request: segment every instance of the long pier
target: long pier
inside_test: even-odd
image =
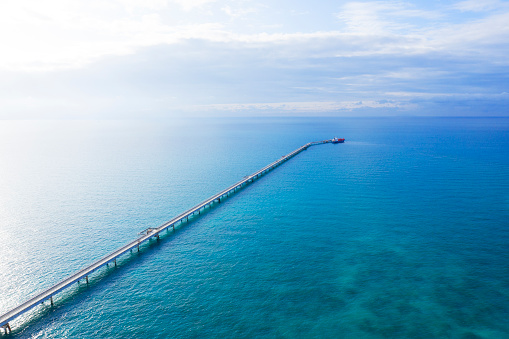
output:
[[[135,249],[138,251],[141,244],[153,238],[159,239],[160,233],[171,228],[175,231],[175,224],[183,222],[196,213],[201,213],[201,210],[216,202],[220,202],[222,198],[234,193],[239,189],[257,179],[261,176],[275,168],[311,146],[321,144],[330,143],[334,140],[327,140],[312,142],[308,143],[264,167],[251,175],[245,177],[241,180],[184,212],[156,228],[149,228],[140,233],[140,237],[125,245],[61,281],[53,286],[47,289],[6,313],[0,316],[0,327],[4,329],[5,333],[10,333],[11,329],[9,322],[47,300],[49,300],[53,307],[53,297],[60,292],[77,282],[84,279],[88,285],[88,276],[100,268],[112,262],[116,267],[116,259],[126,253]]]

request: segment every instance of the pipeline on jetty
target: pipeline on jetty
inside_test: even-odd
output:
[[[175,229],[175,224],[183,222],[195,213],[199,213],[208,206],[216,202],[220,202],[222,198],[231,194],[245,185],[252,182],[273,169],[311,146],[321,144],[332,143],[333,139],[307,143],[303,146],[273,162],[254,173],[207,199],[156,228],[148,228],[140,233],[140,237],[109,254],[58,283],[42,292],[6,313],[0,316],[0,327],[4,329],[5,333],[10,333],[11,329],[9,322],[48,299],[53,307],[53,297],[57,294],[71,285],[84,279],[88,285],[88,276],[95,271],[104,266],[113,263],[116,267],[116,259],[129,251],[136,249],[138,251],[141,244],[154,237],[159,239],[160,233],[165,230]]]

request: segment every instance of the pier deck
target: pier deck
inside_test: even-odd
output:
[[[159,234],[170,227],[174,228],[176,223],[182,222],[190,216],[215,202],[220,202],[223,197],[235,192],[236,190],[258,178],[311,146],[320,144],[331,143],[332,139],[323,141],[311,142],[282,157],[225,189],[184,212],[158,227],[145,230],[140,237],[125,245],[70,276],[53,286],[47,289],[6,313],[0,316],[0,325],[6,332],[11,331],[9,322],[38,305],[49,299],[53,306],[53,296],[57,294],[71,285],[83,279],[88,283],[88,276],[95,271],[104,266],[112,262],[116,265],[116,259],[129,251],[135,249],[139,250],[141,244],[154,237],[159,238]]]

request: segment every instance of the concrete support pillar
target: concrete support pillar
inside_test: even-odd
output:
[[[4,329],[4,334],[8,334],[12,333],[11,327],[10,327],[9,323],[6,324],[1,327]]]

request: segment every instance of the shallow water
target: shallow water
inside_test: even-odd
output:
[[[13,322],[13,337],[34,338],[148,337],[153,338],[249,338],[509,338],[509,131],[509,119],[479,118],[293,119],[232,119],[160,122],[102,121],[0,122],[0,272],[0,310],[2,314],[31,296],[136,237],[140,230],[158,225],[307,142],[338,136],[346,138],[345,144],[313,146],[185,226],[136,253],[124,256],[116,269],[110,266],[93,275],[90,285],[78,284],[55,298],[55,307],[42,306]]]

